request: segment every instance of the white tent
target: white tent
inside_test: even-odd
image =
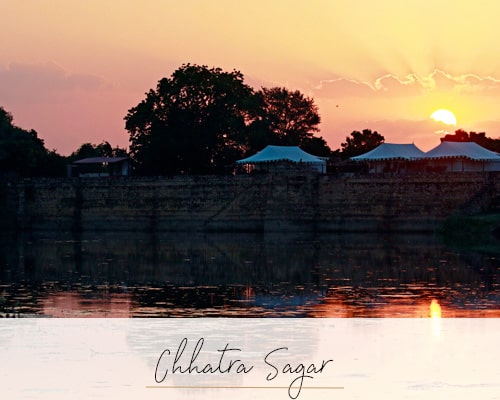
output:
[[[425,153],[413,144],[405,144],[383,143],[371,151],[358,156],[351,157],[351,160],[358,161],[405,160],[411,160],[421,158]]]
[[[474,142],[457,142],[443,141],[436,147],[432,149],[425,154],[424,158],[431,166],[440,170],[449,171],[500,171],[500,155],[492,151],[486,149]]]
[[[437,159],[461,157],[477,161],[500,160],[500,156],[494,152],[486,149],[474,142],[459,142],[443,141],[436,147],[425,153],[425,158],[429,159],[430,158]]]
[[[304,151],[299,146],[284,146],[268,145],[267,147],[250,157],[236,161],[239,164],[259,164],[272,163],[285,162],[309,164],[319,171],[324,173],[326,170],[326,160],[322,158],[310,154]]]
[[[413,144],[405,144],[383,143],[371,151],[358,156],[352,157],[350,159],[359,162],[369,162],[369,173],[397,173],[408,172],[412,167],[411,161],[419,159],[424,156],[425,153]]]

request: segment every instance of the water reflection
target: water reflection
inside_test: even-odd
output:
[[[441,313],[441,307],[439,303],[436,299],[432,299],[430,307],[430,313],[429,313],[431,318],[441,318],[442,314]]]
[[[382,236],[357,234],[316,236],[228,234],[200,235],[117,233],[84,233],[75,236],[70,233],[39,233],[19,236],[5,235],[0,238],[0,314],[5,315],[39,315],[59,317],[227,316],[276,317],[427,317],[437,315],[429,308],[433,299],[438,302],[442,317],[500,317],[499,272],[498,254],[487,254],[451,251],[432,236],[416,236],[396,235]]]

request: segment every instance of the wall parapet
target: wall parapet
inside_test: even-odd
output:
[[[46,178],[26,179],[0,185],[0,198],[4,228],[14,224],[21,230],[61,230],[222,231],[379,231],[432,231],[449,216],[459,213],[475,213],[500,209],[499,172],[482,173],[420,174],[401,176],[336,176],[309,174],[293,175],[270,174],[226,176],[178,176],[167,178],[149,177],[89,178]]]

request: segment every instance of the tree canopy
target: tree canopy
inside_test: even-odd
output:
[[[331,151],[323,138],[313,136],[315,132],[319,132],[319,125],[321,120],[318,108],[313,99],[305,96],[298,90],[291,91],[286,88],[274,87],[272,88],[262,88],[259,93],[263,102],[261,111],[263,120],[263,125],[269,132],[267,144],[273,144],[299,146],[305,150],[319,156],[329,156]]]
[[[346,141],[341,144],[341,158],[346,159],[363,154],[375,148],[381,144],[384,143],[385,139],[383,136],[376,131],[373,131],[369,129],[364,129],[362,132],[358,131],[354,131],[351,133],[351,137],[346,137]]]
[[[128,111],[126,118],[126,128],[130,134],[131,154],[140,172],[144,174],[201,173],[220,172],[225,166],[243,153],[242,144],[246,130],[255,116],[256,104],[257,99],[252,89],[244,83],[242,74],[237,71],[225,72],[218,68],[211,68],[186,64],[175,71],[170,78],[164,78],[159,81],[156,90],[150,90],[143,101]]]
[[[297,146],[304,140],[311,137],[313,133],[319,131],[318,126],[320,122],[320,118],[317,107],[312,99],[306,97],[299,91],[290,91],[285,88],[275,87],[273,88],[262,88],[261,92],[263,97],[264,103],[263,110],[270,130],[281,140],[286,143]]]
[[[128,155],[126,149],[121,148],[117,147],[113,148],[108,141],[104,141],[98,145],[90,143],[85,143],[80,146],[76,151],[71,154],[68,158],[72,161],[85,158],[98,157],[115,157],[126,156]]]
[[[330,150],[323,138],[313,137],[313,133],[318,131],[320,118],[314,102],[297,91],[293,92],[283,88],[263,89],[257,93],[245,83],[243,76],[239,71],[225,72],[218,68],[186,64],[177,69],[170,78],[161,78],[155,90],[150,90],[143,101],[129,110],[125,118],[125,125],[129,135],[131,155],[139,173],[149,175],[160,175],[180,173],[221,173],[238,159],[257,151],[269,144],[300,145],[306,150],[318,155],[329,155]]]
[[[45,148],[43,140],[39,138],[36,130],[25,130],[14,125],[12,115],[5,110],[4,108],[0,107],[0,173],[5,174],[12,174],[22,176],[60,176],[65,174],[65,166],[64,157],[59,156],[55,151],[50,151]]]

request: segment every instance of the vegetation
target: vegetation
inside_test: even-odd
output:
[[[159,81],[156,90],[150,90],[143,101],[128,111],[125,118],[127,130],[130,134],[130,149],[132,157],[140,174],[151,175],[161,175],[177,173],[198,173],[221,172],[224,166],[241,156],[243,152],[242,146],[250,124],[256,120],[257,98],[251,88],[243,82],[243,76],[239,71],[225,72],[218,68],[210,68],[187,64],[175,71],[170,78],[164,78]]]
[[[218,68],[186,64],[176,70],[170,78],[161,78],[155,90],[150,90],[143,101],[129,110],[125,118],[126,128],[130,135],[130,150],[138,172],[147,175],[160,175],[182,173],[220,173],[237,160],[270,144],[302,145],[305,150],[317,150],[318,155],[330,155],[330,150],[323,139],[313,137],[313,133],[318,131],[320,119],[315,102],[296,91],[292,92],[284,88],[263,89],[257,92],[244,83],[243,75],[239,71],[225,72]]]
[[[103,141],[101,144],[97,145],[89,143],[84,143],[74,152],[68,157],[68,161],[72,161],[85,158],[100,157],[117,157],[128,156],[127,150],[122,148],[117,147],[113,148],[107,141]]]
[[[385,138],[376,131],[372,131],[369,129],[364,129],[362,132],[354,131],[351,133],[351,137],[346,137],[346,141],[341,144],[342,151],[340,153],[342,159],[346,159],[363,154],[375,148],[384,142]]]
[[[82,145],[68,157],[61,156],[55,151],[46,149],[43,140],[39,138],[37,132],[33,130],[26,130],[18,127],[13,124],[13,116],[0,106],[0,176],[19,177],[31,177],[35,176],[56,177],[66,176],[68,163],[77,159],[89,157],[109,157],[124,156],[128,155],[126,150],[118,147],[113,148],[109,143],[105,141],[98,145],[87,143]]]
[[[65,176],[67,164],[73,160],[90,157],[113,157],[130,155],[134,163],[135,173],[139,175],[167,175],[183,173],[200,174],[223,173],[239,159],[251,155],[269,145],[295,145],[314,155],[339,158],[343,160],[365,153],[385,142],[384,136],[373,130],[352,131],[340,148],[332,152],[323,137],[314,135],[319,132],[320,117],[318,108],[313,100],[297,90],[293,91],[283,87],[263,88],[256,91],[245,83],[242,73],[238,71],[226,72],[218,68],[186,64],[176,70],[170,77],[160,79],[155,89],[151,89],[137,106],[131,108],[125,117],[125,127],[129,134],[130,153],[125,149],[111,146],[106,140],[99,144],[84,143],[67,158],[45,148],[43,141],[34,130],[25,130],[14,125],[12,115],[0,107],[0,175],[27,176]],[[472,141],[495,152],[500,152],[500,139],[488,138],[485,133],[467,132],[460,129],[453,134],[446,134],[441,141]]]
[[[483,251],[496,254],[500,254],[500,214],[493,213],[491,214],[482,214],[470,216],[455,216],[451,217],[444,222],[438,231],[443,240],[448,247]]]
[[[290,91],[285,88],[274,87],[270,89],[264,88],[257,94],[262,97],[263,103],[261,110],[261,123],[267,131],[266,142],[249,146],[253,150],[260,150],[268,144],[299,146],[305,151],[318,156],[323,156],[327,157],[331,155],[331,151],[326,142],[322,137],[315,137],[313,132],[319,132],[320,115],[317,107],[312,99],[305,96],[299,91]]]
[[[60,156],[54,151],[50,151],[45,148],[43,140],[39,138],[35,130],[25,130],[14,125],[12,115],[0,106],[0,175],[30,176],[57,176],[65,174],[65,164],[64,157]]]

